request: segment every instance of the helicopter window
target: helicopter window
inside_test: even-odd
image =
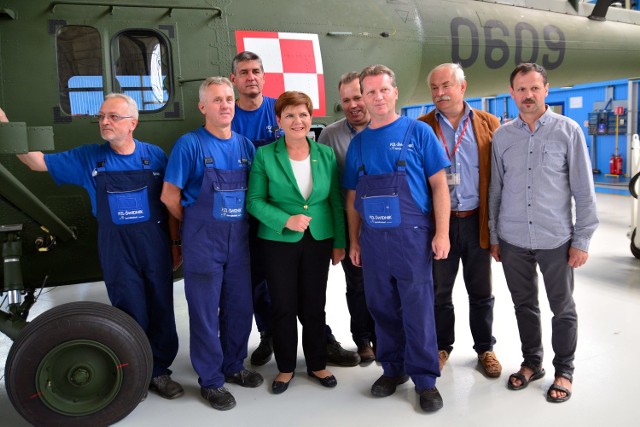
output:
[[[95,28],[84,26],[64,26],[57,32],[56,41],[59,85],[60,89],[60,104],[63,111],[69,114],[78,115],[92,115],[97,113],[103,99],[103,81],[102,74],[103,64],[101,42],[99,33]]]
[[[169,59],[166,41],[158,33],[148,30],[127,30],[117,35],[112,46],[113,52],[113,73],[115,80],[114,87],[120,87],[120,91],[135,99],[141,112],[159,110],[165,106],[169,98],[171,79],[167,79],[169,70]]]

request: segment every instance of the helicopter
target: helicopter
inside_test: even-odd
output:
[[[88,197],[80,187],[56,186],[51,177],[30,172],[14,155],[32,151],[59,152],[99,139],[95,116],[106,93],[123,92],[135,98],[141,112],[135,137],[161,146],[168,154],[178,136],[203,124],[197,105],[199,82],[212,75],[229,76],[232,58],[243,49],[260,55],[265,69],[265,95],[275,97],[287,89],[307,92],[314,102],[314,122],[319,128],[343,116],[335,87],[341,74],[380,62],[395,70],[400,94],[399,105],[425,102],[429,96],[425,80],[430,69],[442,62],[459,62],[467,73],[468,96],[492,96],[506,91],[511,70],[520,62],[538,62],[546,68],[554,85],[562,86],[619,78],[636,78],[640,72],[640,12],[611,7],[612,0],[598,0],[594,5],[575,0],[373,0],[363,1],[309,0],[294,6],[290,2],[249,0],[149,0],[142,2],[123,0],[3,0],[0,6],[0,104],[12,121],[0,124],[0,238],[4,267],[0,275],[0,292],[7,302],[0,311],[0,331],[14,341],[7,357],[4,383],[13,406],[28,422],[38,425],[110,425],[132,412],[148,389],[152,365],[151,352],[144,333],[132,319],[110,306],[84,300],[59,306],[27,321],[39,289],[102,280],[96,245],[97,226]]]

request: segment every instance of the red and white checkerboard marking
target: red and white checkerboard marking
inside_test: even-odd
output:
[[[246,50],[256,53],[262,59],[265,75],[264,95],[276,98],[286,90],[295,90],[303,92],[311,97],[314,107],[314,116],[326,116],[326,105],[323,69],[318,34],[247,31],[236,31],[236,43],[238,52]]]

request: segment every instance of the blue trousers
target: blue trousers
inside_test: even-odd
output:
[[[365,282],[367,305],[375,323],[377,342],[376,357],[383,367],[384,375],[389,376],[409,375],[419,391],[434,387],[439,373],[438,352],[434,316],[434,299],[432,275],[432,233],[429,228],[419,226],[408,228],[399,227],[385,230],[374,230],[363,224],[361,238],[361,256]]]
[[[185,218],[182,233],[185,282],[185,292],[189,309],[190,331],[190,352],[192,364],[199,377],[200,386],[207,388],[217,388],[223,386],[226,375],[237,373],[243,369],[243,361],[247,355],[247,344],[251,329],[252,316],[251,285],[248,240],[248,224],[244,221],[233,222],[215,221],[210,222],[190,221]]]
[[[174,313],[172,267],[168,234],[161,224],[147,224],[137,227],[111,227],[106,230],[99,230],[99,252],[103,275],[108,295],[112,305],[130,315],[144,330],[149,340],[154,358],[153,377],[171,373],[169,367],[175,359],[178,349],[178,339]]]

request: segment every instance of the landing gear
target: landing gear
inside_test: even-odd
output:
[[[41,426],[57,425],[74,426],[104,426],[113,424],[128,415],[138,404],[146,393],[152,376],[153,360],[150,346],[144,332],[133,319],[121,311],[108,305],[94,302],[75,302],[56,307],[40,315],[27,325],[12,346],[7,359],[5,371],[5,382],[8,395],[14,407],[31,424]]]
[[[632,253],[636,258],[640,259],[640,248],[634,245],[637,229],[638,228],[635,228],[632,233],[631,238],[630,248]]]

